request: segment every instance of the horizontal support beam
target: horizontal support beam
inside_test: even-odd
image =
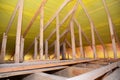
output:
[[[60,66],[58,67],[53,67],[49,68],[39,69],[34,70],[33,68],[33,70],[23,71],[9,72],[0,74],[0,78],[3,78],[13,76],[22,75],[34,73],[46,71],[58,70],[67,68],[69,66]]]
[[[89,62],[97,60],[98,59],[86,59],[82,60],[78,59],[80,60],[63,60],[51,61],[47,60],[45,61],[31,62],[27,62],[19,63],[15,64],[17,63],[9,64],[1,64],[0,67],[0,74],[2,74],[4,72],[11,72],[25,70],[36,69],[40,68],[38,69],[43,68],[45,68],[59,66],[67,65],[74,64],[78,63]]]

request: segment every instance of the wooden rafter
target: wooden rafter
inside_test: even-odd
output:
[[[59,27],[61,27],[62,24],[67,20],[69,16],[73,13],[75,5],[68,13],[60,23]],[[55,28],[49,36],[48,36],[47,40],[49,40],[53,35],[56,31],[56,30]]]
[[[50,24],[60,12],[68,3],[69,2],[72,0],[66,0],[60,7],[56,12],[53,17],[48,21],[50,22],[46,22],[48,23],[44,26],[43,31],[47,29],[47,28]],[[25,31],[23,35],[25,37],[30,28],[39,12],[39,9],[36,13],[37,15],[34,15],[34,16],[30,22],[28,26],[28,28],[27,30],[26,28],[27,32]],[[29,46],[26,52],[28,52],[33,45],[34,44],[34,40],[31,45],[30,44],[30,48]],[[39,38],[39,35],[36,37]],[[41,9],[41,8],[42,7],[38,8]],[[64,22],[63,20],[62,22]]]
[[[90,23],[91,31],[92,37],[92,41],[93,53],[94,56],[92,57],[97,58],[97,56],[95,44],[95,37],[94,28],[94,24],[92,20],[85,7],[82,1],[83,0],[78,0],[86,15],[87,16]]]
[[[111,17],[106,4],[105,0],[102,0],[105,10],[107,14],[108,20],[110,31],[110,32],[112,43],[113,50],[114,54],[114,58],[117,58],[117,52],[115,39],[114,28]]]
[[[15,8],[13,13],[7,26],[5,33],[7,35],[10,29],[14,19],[16,14],[19,7],[20,0],[18,0],[18,2]]]
[[[40,6],[33,17],[32,18],[28,25],[23,34],[23,38],[25,38],[33,23],[41,11],[42,6],[44,6],[46,4],[47,0],[43,0]]]
[[[65,0],[65,1],[56,12],[53,16],[47,23],[44,27],[44,30],[48,29],[47,28],[50,24],[56,17],[60,12],[68,3],[69,2],[72,0]]]

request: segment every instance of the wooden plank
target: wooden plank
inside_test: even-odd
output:
[[[102,0],[105,10],[107,14],[109,26],[111,38],[112,42],[112,46],[114,54],[114,58],[117,58],[117,51],[116,47],[115,36],[113,28],[114,27],[112,21],[111,17],[106,4],[105,0]]]
[[[22,23],[22,19],[23,5],[23,1],[25,0],[20,0],[19,9],[18,17],[17,30],[16,35],[16,39],[15,52],[14,61],[17,63],[19,63],[20,59],[19,61],[20,57],[20,45],[21,31]]]
[[[105,80],[120,80],[120,75],[119,77],[120,69],[119,67],[118,69],[117,69],[109,75],[102,79]]]
[[[85,54],[83,50],[83,46],[82,39],[82,35],[81,26],[75,18],[74,19],[74,20],[78,27],[79,32],[79,36],[80,48],[81,58],[85,58]]]
[[[73,61],[76,57],[76,53],[75,46],[75,42],[74,29],[74,24],[72,19],[70,22],[70,27],[71,33],[70,31],[71,35],[71,39],[72,49],[72,55]]]
[[[40,20],[40,31],[39,35],[40,35],[39,39],[40,43],[39,41],[39,48],[40,58],[42,61],[43,57],[43,38],[44,40],[43,36],[44,30],[43,32],[44,23],[44,4],[42,4],[43,6],[41,7]]]
[[[91,30],[92,40],[92,44],[93,54],[94,56],[92,57],[97,58],[97,56],[95,44],[95,39],[94,28],[94,24],[86,9],[82,1],[80,0],[79,1],[79,2],[85,13],[88,18],[88,19],[90,23]]]
[[[34,42],[35,40],[34,45],[34,53],[33,58],[34,60],[37,59],[38,49],[38,41],[36,37],[35,36]]]
[[[37,69],[33,70],[35,69],[31,70],[23,71],[9,72],[0,74],[0,78],[3,78],[12,76],[23,75],[28,74],[41,72],[46,71],[58,70],[63,69],[69,67],[67,66],[60,66],[58,67],[54,67],[41,69]]]
[[[4,32],[3,35],[1,50],[0,59],[0,63],[4,63],[5,53],[6,55],[6,48],[7,40],[7,36]]]
[[[20,45],[21,43],[20,48],[20,62],[23,62],[24,60],[24,39],[25,38],[21,37],[21,41]]]
[[[60,60],[55,62],[53,61],[49,61],[43,62],[45,61],[31,62],[30,62],[16,63],[18,64],[14,63],[16,64],[1,64],[0,67],[0,73],[6,72],[10,72],[24,70],[36,69],[40,68],[38,69],[43,68],[45,68],[58,66],[67,65],[74,64],[78,63],[89,62],[97,60],[98,59],[86,59],[82,60],[78,59],[80,60]],[[44,63],[41,63],[42,62]]]
[[[68,80],[89,80],[87,79],[92,80],[96,80],[94,79],[98,78],[111,70],[116,68],[117,66],[118,68],[118,63],[120,63],[120,62],[116,62],[111,64],[110,64],[106,66],[100,68],[89,72],[78,76],[67,79]]]
[[[56,52],[57,56],[58,61],[60,58],[60,43],[59,39],[60,41],[59,30],[59,14],[56,18],[56,48],[57,52],[56,50],[57,54]]]
[[[62,70],[60,70],[54,73],[56,75],[70,78],[71,77],[77,76],[84,73],[88,72],[92,70],[94,70],[94,68],[85,68],[81,67],[83,68],[79,67],[69,67]]]
[[[25,38],[33,23],[39,14],[40,12],[41,14],[41,10],[42,6],[44,6],[46,4],[47,0],[42,0],[40,7],[38,9],[35,14],[30,21],[28,25],[23,34],[23,38]]]

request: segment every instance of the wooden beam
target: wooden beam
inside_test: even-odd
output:
[[[81,30],[81,32],[83,36],[91,47],[92,49],[92,45],[86,34],[85,34],[83,30]]]
[[[83,36],[86,40],[92,49],[92,45],[90,41],[87,36],[81,28],[81,32]],[[76,21],[78,20],[75,21],[75,17],[74,20],[76,24],[77,24]],[[77,27],[78,27],[79,26],[77,26]]]
[[[37,59],[38,49],[38,41],[36,37],[35,36],[34,43],[34,53],[33,58],[34,60]]]
[[[7,40],[7,36],[4,32],[3,35],[1,50],[0,59],[0,63],[4,63],[5,53],[6,55],[6,48]]]
[[[54,58],[57,59],[57,41],[55,41],[54,48]]]
[[[73,18],[75,23],[77,24],[79,32],[79,36],[80,48],[81,58],[85,58],[85,54],[83,50],[83,48],[82,37],[81,26],[75,18]]]
[[[73,67],[69,67],[65,69],[61,70],[58,71],[54,73],[56,75],[70,78],[71,77],[77,76],[81,74],[83,74],[90,71],[94,69],[95,68],[88,68],[84,67],[86,68],[79,67],[75,67],[71,66]],[[76,80],[78,80],[77,78]]]
[[[120,80],[120,75],[119,77],[120,69],[120,68],[116,69],[115,71],[108,75],[104,78],[102,79],[105,80],[114,80],[117,79],[115,80]]]
[[[40,68],[38,69],[42,68],[59,66],[66,65],[74,64],[78,63],[89,62],[96,60],[97,59],[86,59],[82,60],[62,60],[52,61],[54,60],[50,61],[49,60],[43,61],[39,61],[35,62],[37,61],[31,62],[26,62],[14,64],[1,64],[0,67],[0,74],[4,72],[11,72],[18,71],[22,70],[20,71],[25,70],[29,70],[36,69]]]
[[[56,46],[57,52],[56,50],[57,54],[56,52],[57,56],[58,61],[60,58],[60,43],[59,39],[60,41],[59,30],[59,14],[56,18]]]
[[[32,18],[28,25],[23,34],[23,38],[25,38],[33,23],[39,14],[40,12],[41,14],[41,10],[42,6],[44,6],[46,4],[47,0],[42,0],[40,7],[38,9],[35,14]]]
[[[66,59],[66,44],[67,43],[63,42],[63,59]]]
[[[104,58],[108,58],[108,54],[106,50],[106,48],[103,41],[100,36],[97,30],[96,29],[95,27],[94,30],[95,31],[98,38],[101,44],[102,45]]]
[[[24,39],[25,38],[21,37],[21,41],[20,45],[21,43],[20,48],[20,62],[23,62],[24,60]]]
[[[18,0],[18,2],[15,8],[13,13],[7,26],[5,33],[7,35],[9,31],[14,19],[16,14],[19,7],[20,0]]]
[[[73,12],[76,5],[68,12],[68,13],[60,23],[59,26],[60,28],[61,26],[69,17]],[[53,35],[56,31],[56,30],[55,28],[49,36],[48,36],[47,40],[49,40]]]
[[[91,80],[94,80],[100,77],[111,70],[116,68],[117,66],[118,68],[118,65],[120,62],[116,62],[111,64],[110,64],[106,66],[100,68],[89,72],[78,76],[67,79],[68,80],[89,80],[87,79]]]
[[[65,0],[64,2],[56,12],[53,16],[47,23],[44,27],[44,30],[48,29],[47,28],[50,24],[56,17],[60,12],[71,0]]]
[[[39,41],[39,47],[40,59],[43,60],[43,38],[44,40],[43,36],[44,30],[43,32],[44,22],[44,3],[42,7],[41,5],[41,7],[40,20],[40,31],[39,35],[40,35],[39,39],[40,43]]]
[[[75,46],[75,42],[74,29],[74,24],[72,19],[70,22],[70,28],[71,32],[69,33],[71,33],[71,37],[72,49],[72,55],[73,61],[76,57],[76,53]]]
[[[45,40],[45,59],[48,59],[48,42],[49,41]]]
[[[90,23],[91,30],[92,38],[92,42],[93,54],[94,56],[92,57],[97,58],[96,48],[95,45],[95,41],[94,28],[94,24],[86,9],[82,1],[83,0],[79,0],[79,2],[85,13],[88,18],[88,19]]]
[[[35,73],[47,71],[51,71],[64,69],[68,67],[69,66],[61,66],[57,67],[45,68],[41,69],[43,68],[39,69],[35,69],[22,71],[9,72],[0,74],[0,78],[4,78],[14,76],[22,75]]]
[[[21,31],[22,23],[22,19],[23,5],[23,1],[25,0],[20,0],[19,4],[20,2],[19,7],[18,20],[17,26],[16,39],[15,52],[14,61],[17,63],[19,63],[20,59],[19,61],[20,57],[20,45]]]
[[[102,0],[105,10],[107,14],[109,26],[110,32],[112,43],[113,50],[114,54],[114,58],[117,58],[117,51],[116,47],[115,36],[113,28],[114,27],[112,21],[111,17],[106,4],[105,0]]]
[[[72,10],[67,14],[70,14],[66,16],[63,20],[62,23],[67,19],[67,16],[69,16],[71,13],[73,17],[74,14],[76,9],[77,9],[78,5],[77,1],[76,3]],[[50,48],[55,44],[55,40],[50,46]],[[53,31],[51,35],[50,33],[50,37],[49,35],[48,39],[53,35]],[[64,37],[64,31],[63,34],[60,35],[60,39],[63,35]],[[65,32],[66,35],[67,32],[69,31]],[[55,29],[54,32],[56,31]],[[71,17],[71,19],[72,19],[72,18]],[[62,25],[62,24],[61,23],[61,25]],[[68,30],[68,29],[67,28],[67,30]]]

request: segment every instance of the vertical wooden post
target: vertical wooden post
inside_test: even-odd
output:
[[[72,58],[75,59],[76,59],[76,55],[75,44],[75,43],[74,30],[74,24],[72,19],[70,22],[70,24],[71,36],[72,49]]]
[[[20,45],[21,43],[20,48],[20,62],[23,62],[24,58],[24,39],[25,38],[21,37],[21,41]]]
[[[82,38],[81,29],[79,25],[79,35],[80,47],[81,57],[84,58],[85,57],[84,54],[83,49]]]
[[[82,37],[82,33],[81,26],[75,18],[74,19],[74,20],[78,27],[79,32],[79,36],[80,48],[81,58],[85,58],[85,55],[83,49]]]
[[[19,9],[18,17],[17,30],[16,35],[16,39],[15,52],[15,56],[14,57],[15,63],[19,63],[20,53],[20,45],[21,31],[22,21],[22,17],[23,5],[23,1],[25,0],[20,0]]]
[[[1,49],[0,59],[0,63],[4,63],[5,53],[6,55],[6,49],[7,37],[5,33],[3,33],[3,36]]]
[[[90,22],[91,28],[92,40],[92,46],[94,53],[94,58],[97,58],[97,56],[95,44],[95,37],[94,33],[94,29],[93,25],[94,27],[93,23]]]
[[[94,58],[97,58],[96,48],[95,45],[95,41],[94,28],[94,24],[87,11],[84,5],[81,0],[79,0],[79,2],[81,5],[81,6],[83,9],[89,20],[91,28],[92,40],[92,45]]]
[[[45,44],[45,59],[48,59],[48,41],[46,39]]]
[[[66,59],[66,45],[64,41],[63,43],[63,47],[64,59]]]
[[[59,16],[56,16],[56,39],[57,37],[56,42],[57,55],[57,57],[58,61],[60,58],[60,46],[59,37],[60,39],[59,34]]]
[[[106,4],[105,0],[102,0],[103,2],[104,7],[107,14],[109,25],[110,32],[112,43],[113,50],[114,54],[114,58],[117,58],[117,51],[116,47],[115,36],[113,28],[114,27],[112,21],[111,17]]]
[[[38,41],[36,37],[35,36],[34,43],[34,53],[33,58],[36,59],[37,59],[38,49]]]
[[[40,58],[42,61],[43,57],[43,33],[44,21],[44,6],[41,7],[40,20],[40,44],[39,48]]]
[[[55,59],[57,59],[57,42],[56,40],[54,46],[55,44],[54,48],[54,51]]]

